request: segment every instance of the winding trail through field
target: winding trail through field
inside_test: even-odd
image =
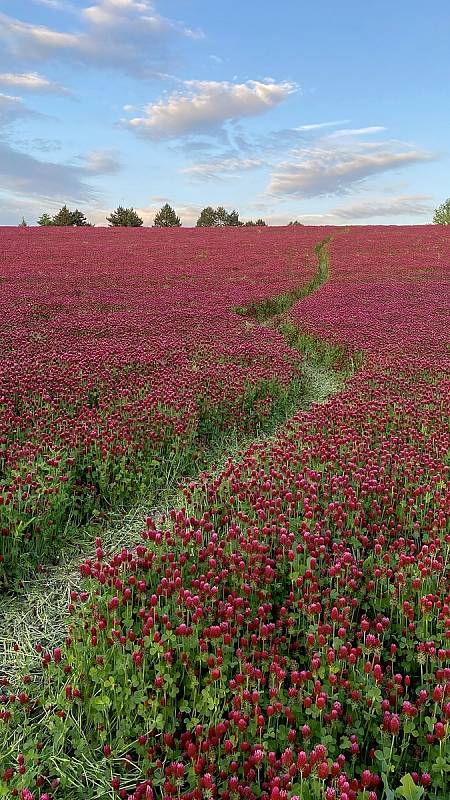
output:
[[[65,638],[70,591],[79,591],[82,581],[79,569],[80,562],[91,554],[95,547],[95,538],[92,533],[81,542],[71,546],[62,554],[58,564],[49,566],[43,573],[23,583],[22,592],[3,598],[0,608],[0,662],[3,672],[12,682],[36,660],[35,645],[39,642],[49,649],[57,646]],[[307,410],[312,404],[324,402],[329,396],[342,390],[346,380],[358,366],[341,348],[304,333],[289,320],[289,312],[296,303],[318,291],[327,282],[330,273],[329,246],[332,236],[328,235],[314,247],[317,262],[315,274],[309,282],[284,293],[233,310],[242,317],[256,325],[262,325],[278,331],[295,353],[300,381],[300,391],[296,403],[282,423],[258,438],[270,438],[277,434],[292,415],[300,410]],[[180,480],[176,478],[162,491],[157,507],[139,506],[127,513],[115,515],[106,530],[100,531],[104,548],[111,556],[125,547],[131,548],[141,542],[141,533],[149,515],[159,519],[168,513],[169,508],[184,504],[178,489]],[[214,473],[227,458],[234,455],[255,440],[254,436],[228,440],[211,450],[208,471]],[[16,642],[20,642],[20,651],[15,650]],[[191,475],[183,481],[192,480]]]

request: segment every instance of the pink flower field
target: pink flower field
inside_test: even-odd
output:
[[[285,389],[294,376],[293,355],[281,336],[265,328],[245,326],[233,307],[278,294],[312,278],[315,270],[314,246],[325,236],[322,229],[310,229],[301,235],[280,229],[268,236],[251,230],[170,232],[121,230],[31,230],[3,229],[0,274],[0,498],[1,508],[0,567],[7,577],[39,563],[60,545],[62,530],[112,506],[122,505],[159,487],[160,462],[184,459],[188,468],[200,457],[203,443],[231,424],[251,430],[270,413],[273,396]]]
[[[73,538],[97,530],[96,547],[81,561],[79,586],[70,593],[66,635],[56,647],[39,642],[27,672],[13,681],[0,665],[0,797],[51,800],[446,800],[450,795],[450,273],[450,231],[440,225],[411,227],[194,229],[190,230],[2,229],[0,259],[0,582],[5,594],[25,595],[34,575],[44,573]],[[103,542],[110,512],[143,503],[155,509],[170,479],[181,485],[177,507],[149,512],[140,543],[109,552]],[[336,390],[322,402],[304,402],[311,376],[336,375]]]

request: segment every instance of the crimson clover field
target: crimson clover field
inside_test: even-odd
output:
[[[450,427],[450,231],[444,226],[328,228],[295,226],[286,228],[202,229],[1,229],[0,242],[0,606],[14,596],[26,603],[29,588],[74,541],[93,546],[80,560],[78,589],[69,591],[66,632],[57,645],[39,641],[25,673],[0,666],[0,797],[28,800],[210,800],[446,800],[450,795]],[[104,544],[111,514],[138,504],[150,509],[139,544],[109,550]],[[178,485],[175,507],[164,510],[164,502]]]

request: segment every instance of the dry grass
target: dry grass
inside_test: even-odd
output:
[[[35,651],[35,646],[38,642],[47,648],[53,648],[62,642],[67,634],[68,607],[70,592],[80,590],[82,582],[79,566],[83,559],[92,555],[95,547],[95,535],[87,539],[80,545],[72,545],[62,552],[58,564],[46,567],[44,572],[23,583],[20,593],[7,595],[0,601],[0,676],[5,676],[14,684],[25,671],[33,671],[33,665],[40,663]],[[104,550],[112,555],[125,547],[132,547],[141,541],[141,532],[144,528],[146,517],[151,513],[157,513],[156,509],[145,509],[141,506],[126,514],[117,514],[110,527],[101,533]]]

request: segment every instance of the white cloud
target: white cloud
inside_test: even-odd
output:
[[[354,220],[408,215],[415,216],[431,215],[433,208],[429,201],[433,198],[429,195],[402,195],[390,198],[372,198],[344,207],[333,208],[330,212],[335,218],[344,221],[350,221]]]
[[[334,121],[318,123],[307,124],[295,127],[294,130],[301,132],[306,132],[320,129],[330,127],[335,127],[342,124],[347,124],[350,120],[341,120],[337,121]]]
[[[115,172],[121,167],[116,156],[109,151],[94,151],[83,157],[79,156],[77,162],[70,164],[44,160],[29,152],[33,149],[47,151],[55,149],[54,143],[41,139],[28,139],[11,141],[11,136],[7,133],[9,125],[18,119],[42,115],[27,108],[19,97],[0,93],[0,181],[1,191],[22,200],[26,198],[47,203],[77,202],[92,201],[97,195],[90,182],[94,176]]]
[[[0,73],[0,86],[19,88],[22,91],[27,91],[41,93],[70,94],[70,90],[58,84],[53,82],[36,72],[30,72],[26,73]]]
[[[57,199],[63,202],[70,200],[80,200],[90,198],[94,193],[92,188],[84,182],[84,171],[78,167],[41,160],[11,147],[8,143],[0,141],[0,182],[3,190],[7,190],[20,195]]]
[[[120,170],[121,164],[119,160],[113,152],[108,150],[95,150],[80,158],[83,163],[83,168],[86,173],[92,175],[114,174]]]
[[[349,205],[334,207],[325,212],[312,214],[297,213],[297,218],[305,224],[328,225],[337,225],[345,223],[356,224],[362,220],[364,225],[370,220],[387,218],[389,220],[396,217],[416,217],[431,216],[434,207],[429,203],[433,198],[429,195],[416,194],[418,195],[399,195],[388,198],[382,197],[369,197]]]
[[[336,206],[320,213],[305,213],[291,205],[288,210],[277,208],[271,203],[257,201],[248,204],[246,210],[252,215],[262,216],[266,221],[268,225],[287,225],[290,220],[296,219],[307,225],[321,225],[374,224],[374,221],[383,221],[387,224],[394,224],[397,217],[414,218],[426,217],[428,219],[418,219],[418,223],[427,223],[431,218],[433,206],[430,202],[433,198],[429,195],[421,194],[403,194],[388,198],[380,196],[368,196],[357,202],[343,206]],[[401,218],[398,224],[402,224]]]
[[[272,175],[267,192],[278,196],[289,195],[303,197],[313,197],[346,193],[349,189],[357,186],[369,178],[389,171],[432,160],[437,156],[429,152],[416,149],[406,144],[386,141],[380,143],[358,142],[332,145],[322,141],[322,146],[292,150],[290,159],[279,164]]]
[[[27,117],[36,117],[43,116],[39,113],[27,108],[20,97],[2,93],[0,93],[0,126],[8,125],[17,119]]]
[[[70,3],[65,0],[33,0],[34,4],[45,6],[55,10],[58,10],[74,12],[75,10],[74,6]]]
[[[27,196],[19,197],[6,191],[0,190],[0,225],[10,225],[15,226],[19,224],[23,215],[28,224],[33,224],[43,211],[42,203],[35,198]],[[48,211],[56,211],[56,204],[53,206],[48,202]]]
[[[101,0],[96,4],[83,9],[81,13],[88,22],[95,26],[116,28],[118,24],[128,24],[133,17],[138,18],[143,25],[149,30],[160,32],[168,27],[172,27],[173,24],[155,12],[153,5],[148,2],[139,2],[139,0]]]
[[[0,139],[0,182],[2,198],[0,205],[0,224],[17,224],[23,213],[29,222],[36,218],[43,210],[54,211],[64,203],[73,203],[85,208],[89,219],[91,220],[91,209],[96,207],[100,194],[93,187],[91,181],[97,176],[116,172],[121,166],[117,158],[107,151],[95,151],[79,157],[71,164],[48,161],[14,148],[11,144]],[[103,215],[102,225],[106,223]]]
[[[196,32],[184,27],[181,23],[165,18],[156,11],[154,5],[146,0],[99,0],[101,1],[78,12],[83,28],[74,32],[64,32],[52,29],[46,26],[23,22],[0,12],[0,38],[15,57],[30,60],[41,61],[51,58],[69,58],[83,64],[119,68],[142,74],[158,74],[166,66],[169,59],[165,46],[169,37],[174,34],[195,37]]]
[[[19,147],[22,150],[29,152],[34,150],[47,153],[61,150],[62,142],[57,139],[48,139],[40,137],[22,138],[17,138],[15,135],[14,140],[14,145]]]
[[[219,179],[224,175],[239,176],[240,172],[251,170],[261,166],[265,163],[260,159],[225,158],[225,159],[199,163],[183,169],[180,171],[200,180],[212,180]]]
[[[328,138],[343,138],[364,135],[370,135],[386,131],[387,128],[380,126],[370,126],[356,129],[342,129],[332,133],[328,135]]]
[[[59,51],[66,50],[81,50],[86,41],[84,36],[50,30],[48,27],[23,22],[0,13],[0,39],[4,40],[10,52],[17,57],[23,57],[29,59],[43,59]]]
[[[260,115],[280,104],[296,87],[287,81],[283,83],[251,81],[242,84],[212,81],[185,81],[187,93],[175,92],[166,100],[162,100],[145,108],[145,116],[129,119],[125,124],[138,133],[150,139],[173,139],[196,133],[219,133],[224,123],[246,117]]]

